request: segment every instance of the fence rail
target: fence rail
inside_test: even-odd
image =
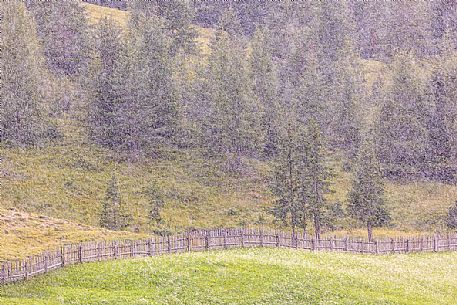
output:
[[[383,239],[371,241],[353,238],[329,238],[316,240],[305,234],[285,232],[270,230],[237,228],[235,229],[198,230],[170,236],[158,236],[141,240],[124,240],[93,242],[65,245],[58,250],[45,252],[39,255],[29,257],[23,260],[11,261],[0,263],[0,284],[4,284],[28,279],[28,278],[70,265],[89,262],[138,257],[156,256],[165,254],[220,249],[251,247],[271,247],[304,249],[312,251],[331,251],[370,254],[384,254],[395,253],[457,251],[457,234],[437,235],[424,237],[408,238]]]

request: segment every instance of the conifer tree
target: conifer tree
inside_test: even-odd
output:
[[[306,200],[309,213],[312,217],[316,238],[320,240],[320,236],[322,228],[322,221],[328,209],[328,204],[324,194],[330,193],[330,180],[331,174],[330,169],[327,164],[327,154],[321,129],[316,120],[310,119],[307,124],[306,144],[308,148],[307,151],[306,158],[303,163],[303,170],[301,171],[302,179],[302,197]]]
[[[171,65],[168,51],[169,41],[164,33],[164,26],[160,18],[155,16],[147,17],[142,14],[133,14],[129,24],[129,29],[126,39],[125,47],[121,53],[120,65],[118,75],[124,75],[117,88],[121,97],[119,105],[118,127],[121,132],[121,143],[119,148],[135,156],[142,152],[153,152],[158,148],[171,142],[175,133],[176,123],[176,100],[173,86]]]
[[[119,114],[119,106],[123,92],[120,92],[118,84],[122,82],[125,75],[120,74],[120,64],[121,54],[124,48],[120,30],[113,21],[105,18],[98,23],[94,39],[95,43],[94,57],[92,61],[89,76],[89,80],[87,85],[91,90],[91,98],[89,108],[89,122],[91,138],[97,143],[108,148],[115,149],[119,144],[120,132],[117,120]]]
[[[348,199],[349,203],[348,206],[349,214],[366,225],[369,240],[372,241],[372,229],[388,222],[390,218],[384,203],[384,188],[380,166],[375,149],[375,145],[373,139],[367,138],[363,142],[357,158],[352,186]]]
[[[2,74],[0,92],[0,141],[15,146],[32,146],[41,143],[49,126],[49,122],[45,116],[46,110],[46,72],[43,55],[37,38],[35,23],[26,10],[24,4],[14,1],[9,1],[2,4],[1,8],[3,17],[1,21],[1,48],[0,69]]]
[[[100,217],[100,226],[112,230],[120,230],[124,229],[127,225],[127,218],[124,213],[123,208],[121,204],[121,199],[118,187],[118,182],[116,176],[113,174],[108,184],[106,191],[105,198],[103,202],[102,209]]]
[[[432,78],[430,100],[434,102],[432,103],[429,117],[427,123],[427,127],[429,139],[428,140],[427,162],[430,167],[429,171],[432,178],[438,178],[443,181],[449,181],[453,179],[448,174],[447,166],[450,160],[451,153],[450,136],[450,125],[448,121],[449,118],[446,110],[448,107],[446,99],[445,84],[441,73],[436,73]]]
[[[231,159],[230,169],[237,171],[239,168],[241,155],[254,155],[259,149],[260,144],[259,131],[258,105],[255,101],[249,84],[246,64],[241,48],[227,32],[218,32],[212,44],[212,49],[206,81],[208,94],[208,108],[206,122],[206,135],[204,139],[209,151],[216,154],[222,153]]]
[[[195,28],[192,24],[194,17],[194,12],[190,4],[185,1],[174,0],[166,1],[154,0],[152,1],[132,1],[130,4],[130,9],[134,15],[140,14],[145,16],[147,18],[153,17],[154,18],[162,17],[163,27],[165,33],[170,41],[168,50],[171,57],[180,53],[189,54],[195,53],[197,49],[196,40],[198,34]]]
[[[346,156],[351,160],[355,158],[360,142],[360,127],[361,123],[357,111],[357,105],[360,104],[362,91],[359,84],[362,82],[360,78],[361,73],[360,68],[357,64],[358,61],[355,55],[351,40],[346,40],[344,48],[339,54],[338,60],[335,63],[336,72],[335,82],[333,88],[333,95],[334,103],[331,111],[334,117],[332,129],[332,142],[341,149],[346,152]]]
[[[160,191],[160,190],[155,183],[153,183],[147,188],[145,192],[148,199],[149,209],[149,217],[151,221],[156,223],[157,224],[161,222],[162,221],[161,212],[162,209],[165,203],[164,200],[163,196]]]
[[[85,9],[76,1],[29,1],[30,9],[38,25],[38,34],[44,48],[44,53],[47,65],[51,71],[58,75],[78,75],[87,68],[89,49],[89,29],[85,13]]]
[[[457,229],[457,200],[453,205],[449,207],[448,215],[447,220],[447,226],[452,229]]]
[[[261,112],[261,124],[260,129],[263,133],[264,141],[264,152],[267,157],[274,155],[276,151],[278,138],[277,129],[278,101],[278,91],[279,89],[277,75],[276,66],[271,57],[267,31],[263,29],[259,28],[255,31],[252,43],[252,52],[250,58],[250,64],[252,76],[253,88],[253,93],[258,100]]]
[[[291,225],[294,235],[297,228],[301,227],[306,231],[306,208],[307,200],[303,198],[301,189],[303,185],[302,180],[303,162],[306,158],[307,151],[306,150],[305,131],[302,124],[297,118],[293,108],[287,109],[281,107],[282,111],[281,120],[283,123],[280,128],[278,143],[278,149],[275,160],[275,164],[271,186],[272,193],[276,196],[273,206],[272,212],[276,219],[281,221],[285,225]],[[294,106],[290,103],[286,103],[290,107]]]
[[[423,86],[415,76],[414,71],[415,68],[411,59],[408,55],[399,55],[393,63],[394,76],[381,109],[379,120],[379,132],[378,141],[381,163],[385,165],[389,175],[394,177],[416,175],[422,176],[423,172],[423,168],[426,158],[428,138],[427,123],[427,119],[429,115],[429,110],[424,101],[424,93]]]

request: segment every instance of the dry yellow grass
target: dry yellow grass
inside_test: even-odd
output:
[[[71,222],[42,215],[27,213],[12,209],[0,209],[0,260],[7,260],[23,258],[29,255],[35,255],[47,250],[52,250],[57,248],[63,244],[94,240],[129,239],[137,239],[146,237],[146,234],[138,234],[124,231],[120,232],[116,232],[81,224]]]
[[[114,21],[121,27],[124,28],[127,26],[128,19],[130,14],[126,11],[101,6],[87,3],[82,1],[81,4],[86,10],[89,23],[95,24],[104,18],[112,19]]]

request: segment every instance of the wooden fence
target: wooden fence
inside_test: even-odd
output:
[[[331,251],[370,254],[383,254],[396,253],[453,251],[457,250],[457,234],[439,235],[425,237],[388,239],[376,240],[369,242],[363,239],[349,238],[329,238],[317,240],[302,233],[293,234],[279,231],[242,228],[244,229],[235,229],[197,230],[171,236],[158,236],[142,240],[125,240],[94,242],[66,245],[55,251],[50,251],[18,261],[11,261],[0,263],[0,284],[4,284],[24,280],[36,275],[45,273],[69,265],[90,262],[138,257],[156,256],[165,254],[218,249],[253,247],[268,247],[305,249],[312,251]]]

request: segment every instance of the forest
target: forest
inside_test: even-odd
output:
[[[455,51],[457,40],[457,5],[452,1],[409,2],[347,1],[175,1],[5,1],[1,3],[1,45],[0,130],[2,198],[0,204],[5,219],[12,215],[40,215],[113,231],[125,230],[140,234],[152,232],[163,234],[177,229],[216,226],[264,226],[303,230],[319,238],[322,233],[365,228],[370,240],[374,229],[417,231],[453,230],[457,228],[456,180],[457,176],[457,63]],[[424,212],[425,221],[416,215],[426,204],[419,199],[403,206],[401,197],[409,198],[428,188],[428,200],[439,201],[439,208]],[[409,224],[402,223],[404,214],[412,216]],[[394,191],[399,200],[392,200]]]
[[[248,0],[218,1],[188,0],[74,0],[70,1],[0,0],[0,304],[350,304],[455,304],[457,289],[457,2],[452,0],[418,1],[370,1],[348,0],[297,1]]]

